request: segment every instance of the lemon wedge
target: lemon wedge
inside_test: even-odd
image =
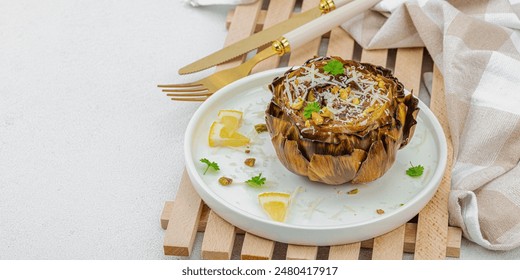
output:
[[[279,192],[263,192],[258,195],[259,202],[262,207],[272,220],[280,222],[284,222],[286,217],[289,204],[291,196],[289,193]]]
[[[235,131],[231,132],[226,129],[225,125],[219,122],[213,122],[210,128],[208,139],[209,145],[210,147],[225,146],[238,147],[243,146],[249,144],[250,140],[249,138]]]
[[[238,129],[241,123],[243,114],[241,111],[233,110],[220,110],[218,114],[219,122],[224,125],[224,129],[222,131],[224,134],[229,136]]]

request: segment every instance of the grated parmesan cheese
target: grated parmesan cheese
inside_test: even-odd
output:
[[[310,61],[310,66],[305,65],[298,68],[299,74],[291,77],[287,77],[284,82],[283,93],[289,106],[289,108],[299,100],[307,100],[312,89],[314,93],[315,101],[319,102],[322,108],[327,108],[333,115],[331,119],[335,122],[344,123],[356,123],[362,121],[366,123],[367,116],[376,109],[390,102],[389,91],[385,92],[382,88],[375,88],[379,85],[374,75],[359,70],[365,70],[365,67],[346,66],[344,74],[335,76],[323,73],[315,64]],[[347,99],[341,99],[337,93],[331,92],[334,87],[351,89]],[[302,109],[288,109],[284,108],[288,114],[297,114]],[[315,129],[312,125],[311,127],[302,129],[302,132]],[[373,108],[368,111],[364,110],[369,107]],[[388,109],[384,113],[389,114]]]

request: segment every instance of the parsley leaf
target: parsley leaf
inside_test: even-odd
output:
[[[325,73],[329,73],[333,75],[344,74],[344,69],[343,64],[339,61],[335,59],[331,60],[323,67]]]
[[[253,187],[257,188],[260,187],[265,184],[266,178],[264,177],[262,177],[262,173],[261,173],[257,176],[255,176],[245,182],[246,183],[250,186]]]
[[[421,165],[414,166],[410,161],[411,168],[410,166],[410,168],[406,170],[406,174],[411,177],[418,177],[422,175],[424,170],[424,167]]]
[[[319,113],[321,109],[319,103],[317,102],[309,102],[311,103],[307,103],[306,107],[304,109],[304,117],[307,119],[311,118],[313,112]]]
[[[207,166],[203,174],[205,175],[207,171],[211,168],[215,170],[216,171],[221,170],[216,162],[212,162],[205,158],[201,158],[200,161],[201,162],[206,164]]]

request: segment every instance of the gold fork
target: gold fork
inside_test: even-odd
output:
[[[287,33],[279,39],[272,42],[271,48],[267,48],[258,53],[249,60],[236,67],[220,71],[200,80],[191,83],[181,84],[158,85],[158,87],[163,88],[162,92],[168,92],[167,96],[170,96],[172,100],[185,101],[203,101],[219,89],[231,83],[248,75],[256,64],[276,54],[281,55],[290,52],[291,48],[296,48],[301,46],[313,39],[324,34],[337,26],[370,8],[382,0],[355,0],[297,28]]]
[[[182,84],[178,84],[158,85],[158,87],[163,88],[162,92],[168,92],[167,96],[170,96],[172,100],[183,101],[204,101],[211,95],[219,89],[237,80],[249,75],[254,66],[261,61],[266,59],[276,54],[282,55],[286,52],[285,49],[280,47],[282,43],[278,40],[273,42],[271,48],[267,48],[258,53],[249,60],[238,66],[233,68],[223,70],[215,73],[207,77],[195,82]]]

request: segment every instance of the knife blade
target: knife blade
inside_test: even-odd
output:
[[[211,67],[232,59],[238,56],[246,53],[252,50],[268,44],[277,39],[284,34],[312,20],[317,18],[321,15],[333,10],[337,7],[343,6],[353,0],[321,0],[319,6],[293,16],[288,20],[281,22],[244,39],[230,45],[222,49],[202,58],[179,69],[178,73],[182,75],[197,72]]]

